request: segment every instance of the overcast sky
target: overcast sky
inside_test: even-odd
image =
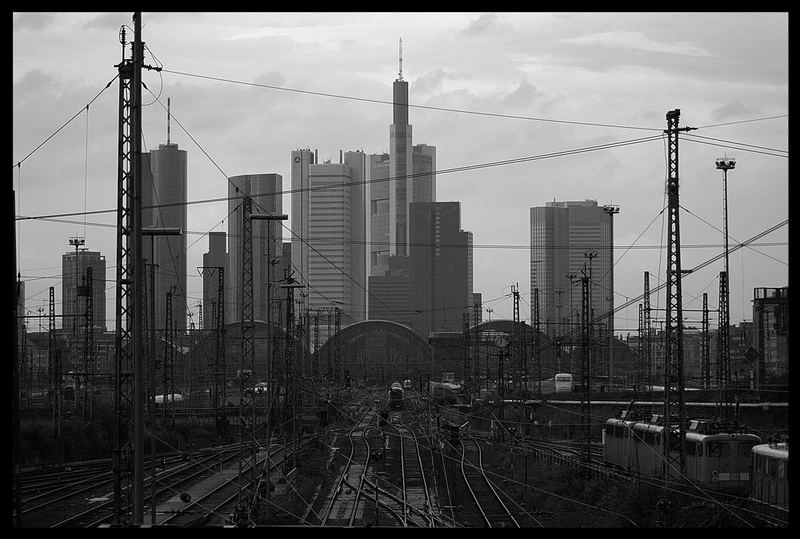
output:
[[[143,73],[143,134],[147,151],[167,141],[165,102],[171,100],[170,140],[188,153],[188,305],[196,313],[203,287],[196,269],[208,247],[208,231],[227,231],[227,202],[227,188],[227,176],[278,172],[290,189],[290,151],[305,147],[319,150],[319,158],[338,162],[339,151],[388,152],[393,81],[398,77],[398,40],[403,42],[403,78],[408,81],[413,143],[436,146],[438,171],[530,157],[520,162],[437,175],[437,201],[460,201],[462,228],[474,234],[474,287],[495,319],[512,317],[511,285],[520,283],[522,319],[530,320],[530,208],[554,201],[591,199],[621,206],[614,223],[616,306],[642,295],[644,270],[650,272],[651,289],[665,281],[667,150],[663,134],[668,110],[680,109],[680,126],[698,128],[679,135],[681,268],[694,269],[722,252],[724,242],[722,172],[715,168],[716,157],[735,157],[737,167],[728,173],[729,240],[732,247],[788,220],[788,13],[754,13],[432,13],[160,13],[142,13],[145,62],[164,70]],[[123,55],[118,33],[123,25],[133,40],[132,13],[13,13],[13,175],[18,217],[38,217],[17,220],[18,269],[26,286],[26,309],[47,308],[48,288],[53,285],[60,314],[61,256],[70,250],[69,237],[85,235],[87,248],[104,253],[108,269],[108,326],[113,327],[116,232],[118,94],[117,67]],[[788,286],[788,224],[730,255],[731,323],[752,319],[753,288]],[[710,309],[717,309],[722,258],[683,278],[683,305],[688,324],[699,326],[702,293],[707,291]],[[638,302],[615,314],[619,334],[638,326]],[[650,300],[653,308],[665,308],[663,289]],[[283,210],[291,213],[288,195]]]

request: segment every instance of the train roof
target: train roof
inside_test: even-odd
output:
[[[396,388],[401,389],[402,387],[402,386],[399,382],[395,382],[391,384],[391,388]]]
[[[788,454],[789,450],[788,443],[774,443],[772,444],[760,444],[753,447],[752,452],[755,454],[763,455],[780,458],[788,458]]]
[[[745,432],[739,427],[705,419],[689,419],[688,428],[684,429],[685,437],[695,440],[710,439],[726,439],[749,440],[759,443],[762,439],[757,435]],[[648,417],[642,414],[623,414],[617,418],[611,418],[606,421],[606,425],[624,425],[636,430],[660,432],[664,427],[662,414],[653,414]],[[677,428],[677,422],[673,422],[672,426]]]

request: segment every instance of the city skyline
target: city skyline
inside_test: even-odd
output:
[[[338,151],[388,152],[392,110],[392,85],[398,74],[398,39],[403,39],[403,79],[409,83],[409,120],[417,141],[436,147],[437,201],[461,203],[462,228],[473,233],[474,288],[496,319],[512,317],[511,284],[522,283],[521,319],[530,320],[529,209],[553,200],[591,200],[624,208],[614,221],[615,306],[641,295],[643,271],[651,272],[651,289],[664,282],[665,241],[661,230],[666,158],[661,136],[667,110],[681,109],[681,125],[698,128],[681,135],[681,240],[684,269],[694,268],[722,252],[722,178],[714,159],[735,154],[737,166],[728,177],[728,205],[731,248],[788,219],[788,161],[784,149],[788,147],[788,13],[498,13],[212,14],[208,13],[143,13],[146,64],[163,66],[162,72],[145,71],[143,124],[146,152],[170,139],[188,154],[187,294],[190,311],[202,297],[202,278],[196,270],[208,248],[208,232],[227,232],[228,178],[248,174],[278,174],[284,178],[284,208],[290,208],[290,152],[304,147],[319,148],[334,163]],[[114,298],[117,114],[116,64],[121,60],[118,27],[131,24],[131,13],[14,14],[13,177],[18,216],[40,218],[17,220],[18,263],[31,312],[46,298],[48,285],[60,290],[59,259],[70,250],[68,237],[85,236],[87,248],[108,258],[107,297]],[[788,227],[784,227],[731,254],[731,323],[752,319],[752,288],[788,285]],[[696,309],[703,291],[715,309],[721,259],[683,280],[684,307]],[[637,313],[635,303],[614,317],[618,333],[635,332]],[[170,97],[173,120],[169,136],[163,106]],[[481,64],[488,50],[496,57],[491,65]],[[44,141],[75,114],[62,131]]]

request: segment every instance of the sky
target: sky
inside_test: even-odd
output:
[[[737,161],[727,180],[728,239],[732,248],[777,226],[775,230],[730,254],[730,322],[752,321],[753,288],[788,286],[788,12],[501,12],[276,12],[188,13],[144,12],[141,19],[146,64],[163,68],[143,71],[143,147],[151,151],[167,141],[166,102],[171,101],[170,141],[188,152],[188,304],[195,317],[202,294],[201,267],[210,231],[227,231],[227,177],[243,174],[278,173],[290,190],[290,151],[300,148],[318,149],[320,160],[338,161],[340,151],[388,152],[392,86],[399,73],[399,42],[402,38],[402,76],[408,83],[413,143],[437,147],[437,201],[460,201],[462,229],[473,232],[474,292],[480,292],[493,320],[513,317],[512,285],[520,285],[520,319],[530,320],[530,208],[555,200],[592,200],[621,207],[614,220],[616,333],[636,333],[644,271],[649,271],[652,290],[666,281],[666,112],[680,109],[679,126],[694,129],[679,133],[680,236],[682,269],[699,268],[682,279],[685,325],[699,327],[704,291],[711,310],[717,309],[723,259],[707,262],[724,251],[722,171],[715,169],[716,158],[731,157]],[[13,122],[12,177],[16,198],[18,271],[24,283],[28,315],[47,308],[49,286],[55,286],[56,310],[60,312],[62,254],[73,251],[68,238],[84,235],[86,247],[107,257],[107,325],[113,329],[116,241],[118,96],[117,65],[121,60],[120,28],[126,26],[128,42],[133,40],[132,12],[12,13]],[[666,306],[663,288],[651,297],[654,319],[663,319]],[[289,195],[284,195],[284,212],[291,214]]]

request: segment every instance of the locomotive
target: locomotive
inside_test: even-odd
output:
[[[686,478],[707,489],[734,494],[746,494],[750,485],[750,465],[752,449],[762,441],[759,436],[741,431],[733,426],[707,419],[697,419],[688,421],[688,428],[684,430],[684,473]],[[619,417],[606,420],[604,432],[604,461],[607,466],[635,474],[656,477],[663,477],[665,429],[669,428],[670,445],[677,441],[678,433],[676,424],[666,425],[662,414],[652,414],[647,418],[644,411],[627,410],[620,413]]]
[[[398,382],[394,382],[391,386],[389,392],[389,408],[393,410],[399,410],[403,408],[403,401],[404,391],[402,385]]]

